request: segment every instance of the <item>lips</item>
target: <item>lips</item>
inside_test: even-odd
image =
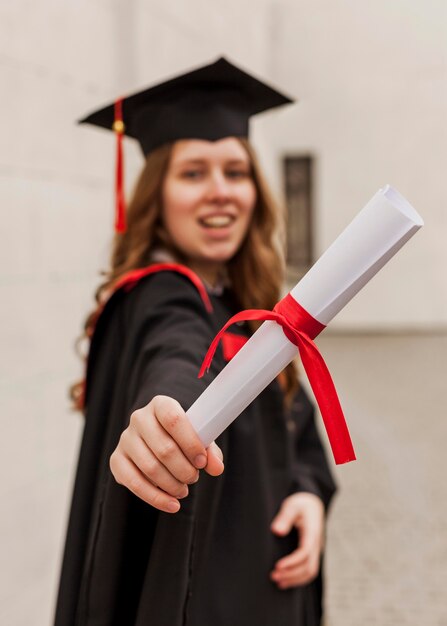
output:
[[[206,228],[225,228],[229,226],[234,222],[236,218],[232,215],[228,214],[212,214],[214,215],[203,216],[198,219],[199,223]]]

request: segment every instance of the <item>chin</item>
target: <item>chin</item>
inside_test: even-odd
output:
[[[213,246],[213,249],[207,251],[204,256],[209,262],[213,262],[225,263],[232,259],[240,249],[241,243],[228,242],[226,243],[222,242],[221,245]]]
[[[226,251],[223,251],[216,254],[208,255],[204,258],[205,261],[211,263],[225,264],[233,258],[237,252],[238,248]]]

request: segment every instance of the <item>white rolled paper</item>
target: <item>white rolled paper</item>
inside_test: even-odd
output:
[[[292,290],[290,294],[310,315],[326,326],[335,316],[423,225],[423,220],[407,200],[388,184],[376,193],[368,203]],[[298,348],[287,339],[281,327],[275,321],[265,321],[188,410],[187,414],[204,445],[207,446],[221,434],[231,423],[296,356]]]

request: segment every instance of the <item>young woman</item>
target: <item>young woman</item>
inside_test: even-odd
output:
[[[86,333],[91,339],[86,382],[74,386],[72,394],[79,408],[85,406],[86,422],[69,525],[55,621],[56,626],[81,625],[178,626],[317,625],[321,617],[321,565],[325,512],[335,489],[314,423],[312,406],[297,382],[295,367],[290,365],[209,448],[205,449],[184,413],[254,329],[244,323],[227,334],[206,378],[196,378],[204,355],[218,329],[241,308],[272,308],[279,298],[283,275],[283,260],[277,244],[280,215],[269,194],[251,146],[239,131],[241,115],[246,120],[253,110],[241,112],[241,99],[248,100],[246,83],[259,99],[259,83],[271,99],[271,89],[222,60],[150,90],[138,137],[146,153],[146,163],[127,212],[127,230],[116,238],[108,277],[97,293],[98,306],[86,322]],[[164,120],[165,133],[153,140],[154,115],[165,116],[174,95],[177,126]],[[127,106],[129,124],[141,107],[141,96],[137,107]],[[150,134],[141,139],[141,127]]]

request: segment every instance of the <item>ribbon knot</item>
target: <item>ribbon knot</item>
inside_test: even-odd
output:
[[[283,299],[276,304],[273,310],[279,316],[276,321],[281,325],[286,336],[291,342],[298,346],[296,337],[298,334],[312,340],[322,332],[326,326],[314,318],[288,293]]]
[[[245,310],[231,317],[215,337],[206,354],[199,373],[200,378],[209,370],[215,352],[224,332],[233,324],[239,321],[246,321],[255,320],[262,321],[273,320],[281,326],[286,337],[298,348],[302,362],[321,412],[336,464],[342,464],[356,459],[348,429],[332,378],[324,360],[313,340],[326,326],[310,315],[291,295],[287,294],[282,300],[275,305],[273,311],[263,310]]]

